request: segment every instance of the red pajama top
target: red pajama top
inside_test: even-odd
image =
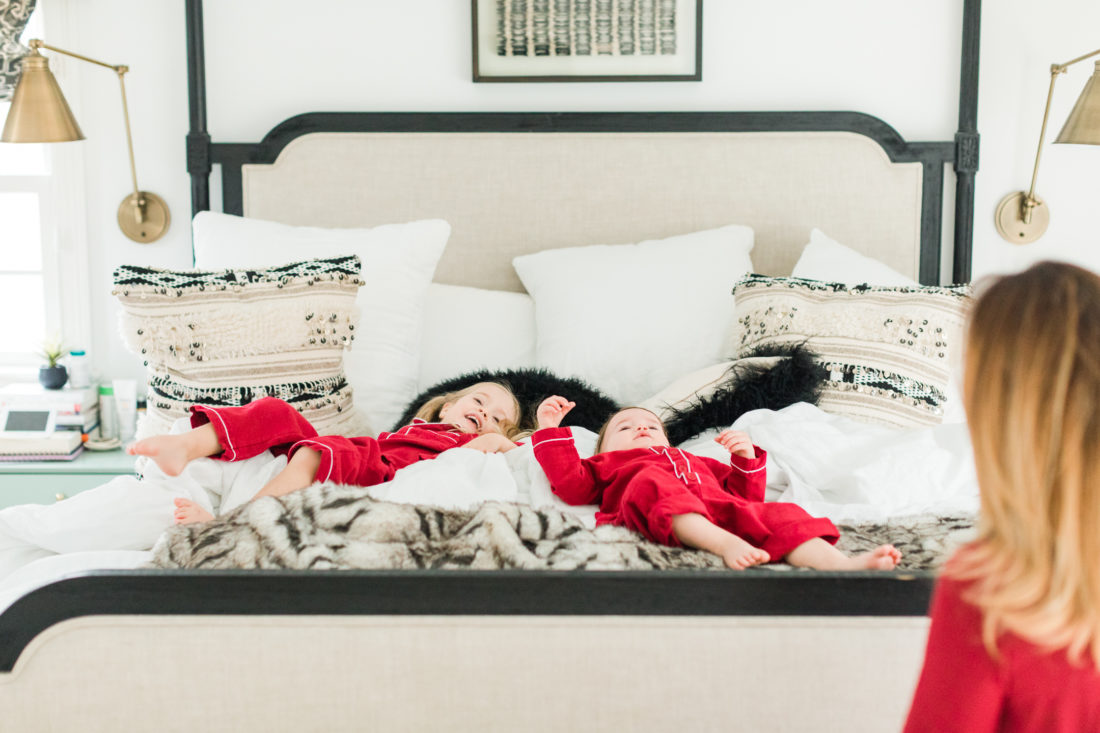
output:
[[[923,667],[904,733],[1082,733],[1100,730],[1100,676],[1086,653],[1083,667],[1071,664],[1063,651],[1049,653],[1009,633],[999,637],[1000,661],[990,657],[981,639],[981,611],[961,598],[968,583],[943,577],[936,585],[931,608],[931,624]]]
[[[480,436],[475,433],[464,433],[451,424],[429,423],[415,418],[413,423],[393,432],[383,432],[376,438],[365,437],[345,438],[338,436],[324,436],[302,439],[291,445],[288,451],[291,455],[302,447],[308,447],[321,453],[321,462],[315,476],[316,481],[331,481],[366,486],[390,480],[396,471],[419,461],[433,459],[446,449],[463,446]]]
[[[582,460],[577,453],[570,427],[540,429],[533,434],[532,440],[536,457],[549,479],[554,493],[568,503],[575,505],[599,503],[602,514],[615,513],[621,503],[624,491],[632,479],[644,468],[653,467],[668,473],[673,480],[687,484],[698,484],[717,491],[743,497],[747,501],[760,502],[764,501],[766,478],[766,451],[755,446],[756,458],[746,458],[731,454],[731,464],[724,464],[716,460],[691,454],[677,448],[667,447],[640,448],[607,452]]]

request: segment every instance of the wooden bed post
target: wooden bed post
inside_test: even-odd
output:
[[[956,136],[955,170],[957,179],[953,263],[953,283],[968,283],[971,277],[974,210],[974,181],[979,159],[979,137],[976,125],[978,93],[981,0],[965,0],[964,7],[959,110],[959,126]]]
[[[207,130],[203,14],[202,0],[186,0],[185,8],[186,16],[190,128],[186,141],[187,165],[191,178],[192,216],[201,211],[209,210],[209,175],[211,171],[210,154],[210,136]]]

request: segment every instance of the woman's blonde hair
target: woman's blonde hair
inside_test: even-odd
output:
[[[1100,276],[1070,264],[1043,262],[1019,274],[996,279],[984,289],[969,313],[963,395],[982,497],[978,539],[961,550],[945,567],[949,576],[972,581],[965,597],[982,611],[984,645],[996,659],[998,636],[1006,631],[1049,651],[1064,649],[1075,663],[1088,653],[1094,665],[1100,668]]]
[[[514,439],[520,431],[518,422],[522,413],[520,404],[509,385],[501,381],[478,382],[465,388],[431,398],[418,409],[414,417],[430,422],[437,422],[440,418],[440,413],[445,405],[487,386],[495,386],[504,390],[511,399],[515,420],[508,419],[500,424],[500,432],[510,439]]]
[[[598,454],[602,452],[602,448],[606,433],[613,419],[618,415],[627,410],[636,409],[642,410],[650,413],[656,418],[666,438],[667,438],[667,432],[663,420],[654,412],[648,408],[637,406],[629,406],[618,409],[610,415],[598,431],[595,447],[595,453]]]

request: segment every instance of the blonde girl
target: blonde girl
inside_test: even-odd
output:
[[[323,480],[366,487],[391,480],[397,470],[415,462],[435,458],[442,451],[459,446],[487,452],[506,452],[516,445],[508,437],[516,435],[521,407],[509,387],[503,383],[484,382],[432,399],[420,408],[412,423],[392,432],[384,432],[376,438],[366,437],[318,436],[316,430],[289,403],[271,396],[240,407],[216,408],[196,405],[191,408],[192,430],[183,434],[156,436],[131,444],[127,452],[152,458],[166,475],[179,475],[191,460],[205,456],[227,461],[245,460],[267,450],[288,456],[288,465],[253,496],[282,496]],[[188,499],[176,499],[176,523],[205,522],[213,517],[201,507]]]
[[[1046,262],[990,283],[978,298],[968,320],[964,396],[981,494],[979,536],[950,559],[935,590],[924,666],[905,731],[1100,731],[1100,366],[1100,276],[1071,264]]]

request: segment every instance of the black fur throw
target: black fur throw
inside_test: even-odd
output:
[[[609,416],[619,408],[614,400],[580,379],[560,377],[543,368],[524,368],[508,370],[478,370],[447,379],[427,389],[413,399],[398,422],[396,427],[408,424],[422,405],[434,397],[464,388],[478,382],[501,381],[509,385],[520,403],[522,411],[521,428],[526,430],[536,428],[535,411],[542,400],[549,396],[560,395],[575,402],[576,406],[562,420],[562,426],[581,426],[597,432]]]
[[[741,358],[776,356],[784,357],[779,363],[769,367],[735,363],[729,369],[724,380],[711,395],[695,400],[680,408],[672,408],[665,424],[670,443],[677,445],[707,430],[729,427],[741,414],[757,409],[777,409],[802,401],[816,404],[827,376],[824,368],[817,362],[817,355],[802,344],[762,346]]]

